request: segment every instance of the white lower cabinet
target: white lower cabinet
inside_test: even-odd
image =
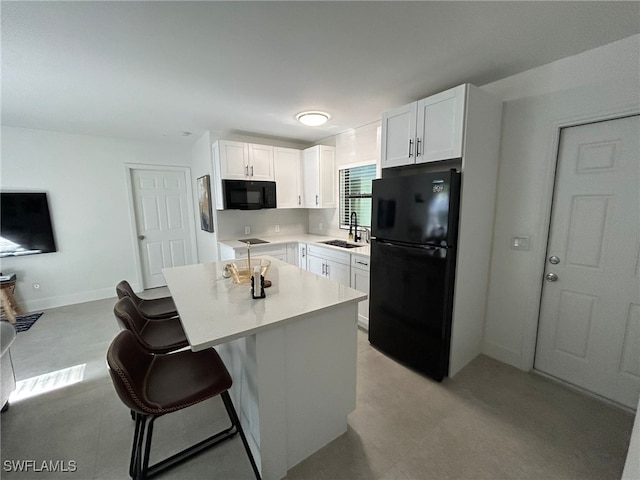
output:
[[[350,270],[350,254],[312,245],[307,245],[307,269],[311,272],[325,277],[331,280],[336,281],[349,287],[351,279]]]
[[[299,267],[299,262],[298,243],[288,243],[286,246],[286,262]]]
[[[351,260],[351,288],[360,291],[369,295],[370,278],[370,274],[369,270],[370,260],[368,256],[352,255]],[[368,330],[369,318],[369,301],[368,298],[358,303],[358,325],[367,330]]]
[[[298,267],[304,270],[308,270],[307,261],[307,244],[305,243],[299,243],[298,246]]]

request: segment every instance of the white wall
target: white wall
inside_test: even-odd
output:
[[[115,296],[115,286],[121,279],[137,279],[134,250],[135,241],[131,225],[124,163],[185,166],[190,164],[189,147],[170,144],[161,145],[55,132],[2,127],[2,189],[44,191],[48,193],[58,252],[17,258],[2,258],[1,268],[4,273],[15,272],[18,276],[16,298],[26,311],[31,311]],[[40,289],[33,289],[34,282],[40,284]]]
[[[558,140],[560,127],[640,110],[640,36],[635,36],[524,73],[483,87],[500,98],[504,97],[502,140],[490,277],[483,352],[495,358],[525,370],[532,369],[533,362],[549,220]],[[510,238],[515,235],[530,236],[530,251],[519,251],[510,249]]]
[[[336,170],[343,166],[361,163],[375,162],[379,167],[380,149],[381,121],[377,121],[358,128],[349,130],[335,136],[336,158]],[[336,237],[347,240],[348,231],[339,229],[339,208],[332,209],[308,209],[309,233]],[[338,198],[338,192],[336,188],[336,198]],[[323,228],[319,229],[321,223]],[[335,183],[338,189],[338,182]]]
[[[210,133],[206,132],[193,146],[191,150],[192,180],[194,183],[193,189],[194,195],[196,235],[198,258],[198,263],[203,263],[214,262],[218,260],[217,245],[218,220],[215,209],[215,186],[213,171]],[[206,175],[210,175],[212,209],[214,228],[214,232],[209,232],[203,231],[200,227],[200,220],[198,206],[198,191],[196,183],[197,178]]]

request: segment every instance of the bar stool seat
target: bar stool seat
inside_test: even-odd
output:
[[[224,364],[214,348],[198,352],[186,350],[169,354],[153,354],[144,350],[131,331],[125,329],[115,337],[107,352],[107,363],[116,392],[124,404],[135,413],[136,423],[129,470],[131,477],[136,480],[150,478],[234,436],[239,432],[256,479],[261,479],[228,391],[232,384],[232,380]],[[149,460],[154,421],[160,416],[187,408],[220,394],[231,421],[230,427],[150,467]]]
[[[123,280],[116,285],[116,292],[119,299],[127,296],[131,298],[141,315],[149,319],[167,319],[178,315],[177,309],[171,296],[152,299],[144,299],[138,296],[133,290],[127,281]]]
[[[129,296],[124,296],[118,300],[114,307],[114,314],[122,329],[130,330],[146,350],[152,353],[168,353],[188,346],[188,341],[179,317],[174,317],[161,320],[151,320],[142,316],[140,312],[136,307],[133,300]]]

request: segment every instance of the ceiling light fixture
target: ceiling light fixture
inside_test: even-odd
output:
[[[306,111],[298,114],[296,117],[297,120],[304,125],[309,126],[319,126],[324,124],[330,119],[330,115],[328,113],[320,111]]]

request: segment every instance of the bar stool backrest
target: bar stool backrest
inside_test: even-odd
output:
[[[147,413],[151,410],[145,406],[149,404],[144,391],[145,378],[153,360],[153,355],[145,351],[129,330],[123,330],[113,340],[107,352],[107,360],[110,375],[116,391],[123,403],[130,409],[139,413]]]
[[[142,300],[133,290],[130,285],[126,280],[123,280],[116,285],[116,292],[119,299],[124,297],[128,297],[132,299],[138,305]]]
[[[148,320],[141,315],[130,297],[124,296],[118,300],[114,307],[114,314],[118,323],[121,327],[123,329],[132,331],[135,337],[144,344],[144,341],[142,341],[141,334]]]

